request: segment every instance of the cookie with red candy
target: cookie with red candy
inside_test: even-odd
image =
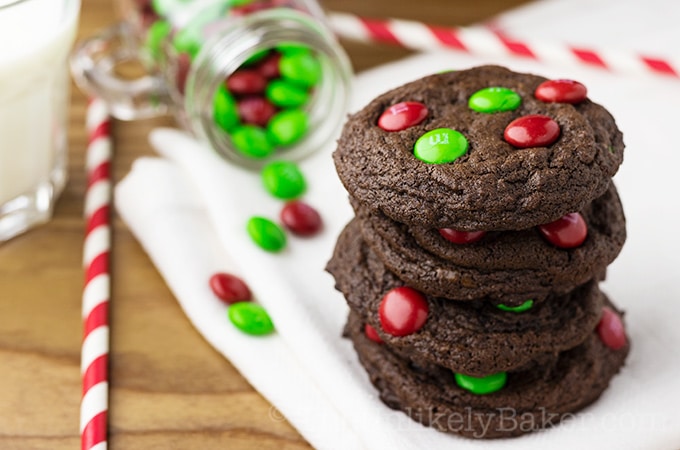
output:
[[[489,377],[473,377],[455,373],[444,367],[416,362],[399,355],[385,343],[378,344],[366,336],[361,318],[355,313],[351,313],[344,334],[352,341],[359,360],[384,403],[392,409],[401,410],[414,420],[439,431],[476,439],[508,438],[559,425],[563,421],[573,420],[574,413],[597,400],[623,365],[629,350],[628,344],[614,351],[604,344],[595,331],[589,333],[584,342],[574,348],[558,353],[540,364],[520,370],[494,374]],[[490,394],[480,394],[478,390],[488,387],[488,379],[503,374],[503,382]],[[458,381],[463,377],[470,382],[462,385]]]
[[[593,279],[565,294],[551,296],[540,303],[536,302],[522,312],[511,312],[486,299],[463,302],[427,295],[406,284],[384,266],[379,257],[366,245],[357,226],[357,221],[352,221],[341,234],[334,254],[327,267],[334,277],[337,289],[343,293],[351,310],[374,332],[368,335],[374,340],[375,335],[396,354],[422,364],[432,364],[469,375],[478,376],[505,371],[522,370],[550,360],[550,356],[581,344],[593,331],[601,320],[604,297]]]
[[[348,119],[333,157],[341,180],[347,189],[356,215],[339,237],[328,267],[351,310],[346,332],[383,402],[438,430],[476,438],[510,437],[553,425],[596,400],[625,361],[629,346],[622,315],[597,287],[626,239],[624,212],[612,179],[624,157],[622,136],[609,112],[588,99],[586,86],[574,80],[551,80],[494,66],[431,75],[385,93]],[[507,408],[526,421],[514,427],[499,411]],[[482,413],[485,425],[469,424]],[[438,420],[441,415],[461,421]]]
[[[435,228],[411,226],[393,221],[385,215],[354,202],[358,224],[352,227],[359,229],[368,246],[377,254],[388,269],[399,277],[404,283],[430,295],[461,301],[484,299],[516,307],[530,298],[539,303],[551,293],[564,294],[593,278],[603,277],[607,267],[619,254],[626,240],[625,215],[616,189],[612,183],[607,192],[578,212],[567,216],[580,219],[573,221],[560,219],[557,225],[551,223],[523,230],[497,231],[487,233],[471,241],[461,240],[453,242]]]
[[[530,74],[513,72],[499,66],[484,66],[465,70],[440,73],[417,80],[385,93],[351,116],[345,126],[333,156],[339,177],[351,196],[366,207],[376,210],[396,221],[410,225],[470,231],[524,229],[551,222],[569,213],[579,211],[606,191],[623,158],[624,145],[621,133],[609,112],[583,95],[584,91],[569,93],[565,82],[548,84],[546,78]]]

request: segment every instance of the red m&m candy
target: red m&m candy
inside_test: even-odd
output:
[[[385,131],[400,131],[420,123],[428,116],[428,108],[423,103],[412,101],[408,101],[395,104],[384,111],[378,121],[378,126]]]
[[[424,324],[428,317],[429,307],[424,295],[412,288],[404,286],[389,290],[382,299],[379,308],[379,317],[381,325],[384,331],[394,336],[405,336],[417,332]]]
[[[268,122],[276,112],[276,108],[268,101],[264,97],[254,96],[246,97],[238,101],[237,104],[238,113],[243,123],[257,125],[262,127],[266,126]]]
[[[487,233],[484,231],[474,231],[470,232],[457,230],[449,228],[443,228],[438,230],[440,235],[445,239],[450,242],[457,244],[467,244],[476,242],[483,238]]]
[[[555,103],[563,103],[576,104],[585,100],[587,96],[587,90],[585,86],[577,81],[565,79],[559,79],[555,80],[549,80],[542,83],[537,87],[534,94],[537,99],[544,102]]]
[[[624,347],[627,342],[624,325],[619,315],[610,308],[605,306],[602,311],[602,316],[596,328],[598,334],[602,342],[608,347],[614,350],[618,350]]]
[[[320,231],[323,225],[321,217],[315,209],[309,205],[301,201],[292,201],[285,204],[280,214],[280,218],[285,227],[295,234],[301,236],[310,236],[315,234]]]
[[[263,76],[268,79],[276,78],[280,76],[279,64],[281,58],[281,54],[277,52],[274,52],[268,56],[257,65],[256,70]]]
[[[252,299],[252,294],[245,282],[238,277],[227,273],[216,273],[210,278],[209,282],[211,289],[216,296],[224,302],[228,304],[232,304],[237,302],[248,301]]]
[[[226,84],[227,87],[232,94],[241,95],[250,95],[263,93],[267,85],[267,79],[254,69],[240,69],[235,72],[227,79]]]
[[[541,225],[538,228],[540,232],[549,242],[557,247],[565,249],[574,248],[579,246],[585,241],[588,232],[586,223],[582,216],[578,213],[570,213],[550,223]]]
[[[506,126],[504,133],[504,139],[513,146],[519,148],[539,147],[551,145],[560,137],[560,127],[554,120],[549,117],[542,115],[528,115],[517,118]]]
[[[376,331],[371,325],[367,324],[365,324],[364,332],[365,332],[366,337],[372,341],[373,341],[380,344],[384,342],[382,340]]]

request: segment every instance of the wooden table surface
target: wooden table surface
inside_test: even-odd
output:
[[[200,449],[223,448],[294,449],[310,448],[308,444],[287,422],[270,418],[271,405],[251,388],[247,381],[193,329],[151,262],[120,219],[114,215],[112,274],[110,393],[110,449]],[[84,129],[85,97],[73,88],[69,134],[70,147],[69,182],[57,205],[53,221],[0,246],[0,449],[74,449],[79,447],[80,362],[82,269],[81,260],[84,225],[82,215],[85,186],[84,157],[86,138]],[[413,2],[386,0],[326,0],[321,3],[326,9],[376,17],[392,16],[454,26],[468,25],[492,16],[527,0],[420,0]],[[113,173],[116,181],[122,178],[138,156],[152,154],[145,137],[153,126],[174,124],[169,118],[130,123],[116,122],[113,128],[116,155]],[[83,0],[79,37],[85,37],[117,20],[112,0]],[[357,71],[405,56],[407,52],[395,48],[343,42]]]

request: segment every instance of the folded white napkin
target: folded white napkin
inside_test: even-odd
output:
[[[276,218],[282,203],[266,195],[257,175],[229,166],[206,147],[179,131],[167,129],[153,131],[151,141],[163,158],[141,158],[115,191],[118,211],[147,251],[196,328],[318,449],[510,448],[535,449],[612,448],[677,448],[680,444],[680,350],[680,329],[675,322],[680,315],[680,286],[676,280],[680,263],[680,217],[675,182],[680,153],[675,135],[680,101],[680,80],[655,77],[625,77],[580,67],[546,67],[536,62],[513,59],[488,61],[472,56],[441,52],[421,55],[362,74],[356,80],[353,103],[354,110],[382,91],[428,73],[492,62],[550,77],[574,78],[587,85],[591,98],[611,109],[624,133],[627,146],[625,162],[616,180],[628,219],[629,239],[619,259],[611,267],[604,289],[625,312],[633,347],[626,366],[599,401],[562,426],[516,439],[477,442],[435,432],[382,405],[347,340],[340,337],[348,310],[343,297],[333,289],[333,280],[323,269],[339,232],[353,214],[333,169],[330,146],[300,164],[310,183],[304,200],[318,208],[326,223],[322,235],[309,239],[291,238],[287,250],[277,256],[261,251],[248,238],[244,225],[252,214]],[[278,332],[266,338],[242,335],[228,320],[225,306],[214,297],[207,283],[210,276],[220,270],[242,275],[273,320]],[[507,17],[509,31],[519,35],[525,24],[521,17],[547,17],[567,3],[558,1],[538,5],[543,15],[531,9]],[[596,11],[622,3],[598,0]],[[546,20],[531,33],[556,29]],[[566,26],[562,35],[550,36],[570,41]]]

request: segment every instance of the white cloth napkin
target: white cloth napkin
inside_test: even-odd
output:
[[[211,150],[181,132],[169,129],[154,130],[150,140],[163,158],[141,158],[115,191],[118,211],[149,254],[195,327],[292,423],[311,444],[320,449],[414,449],[425,448],[496,449],[509,448],[536,449],[584,448],[671,449],[680,447],[680,350],[680,329],[675,322],[680,315],[680,286],[677,279],[680,262],[680,218],[675,181],[680,159],[676,133],[680,98],[680,80],[649,76],[632,78],[581,67],[548,67],[525,59],[490,60],[454,53],[440,52],[416,56],[357,76],[352,109],[357,109],[382,91],[431,72],[492,62],[550,77],[575,78],[588,86],[590,98],[610,108],[623,132],[627,146],[625,162],[616,179],[627,215],[629,239],[620,257],[611,267],[604,289],[627,312],[626,319],[633,346],[626,366],[599,401],[559,427],[515,439],[477,442],[433,431],[382,405],[348,341],[340,337],[348,310],[343,297],[333,289],[333,280],[323,269],[339,232],[352,215],[347,198],[335,174],[330,156],[332,145],[300,164],[310,184],[304,199],[318,209],[326,222],[323,234],[310,239],[291,238],[287,250],[277,256],[261,251],[248,239],[244,224],[252,214],[276,218],[282,204],[265,194],[257,174],[245,172],[225,164]],[[496,23],[518,37],[533,22],[531,35],[572,42],[599,41],[611,21],[585,20],[593,15],[611,18],[621,4],[629,19],[634,18],[634,1],[546,1],[505,16]],[[208,278],[216,271],[228,271],[242,276],[272,317],[278,331],[269,337],[251,337],[241,334],[228,321],[225,306],[215,299],[208,286]],[[644,23],[652,43],[664,33]],[[561,20],[582,22],[587,25],[576,33]],[[573,13],[567,2],[589,10],[580,14]],[[674,30],[674,43],[680,42],[680,31]],[[272,420],[282,420],[277,411],[272,411]],[[622,35],[617,47],[628,44]],[[636,9],[650,8],[650,0]]]

